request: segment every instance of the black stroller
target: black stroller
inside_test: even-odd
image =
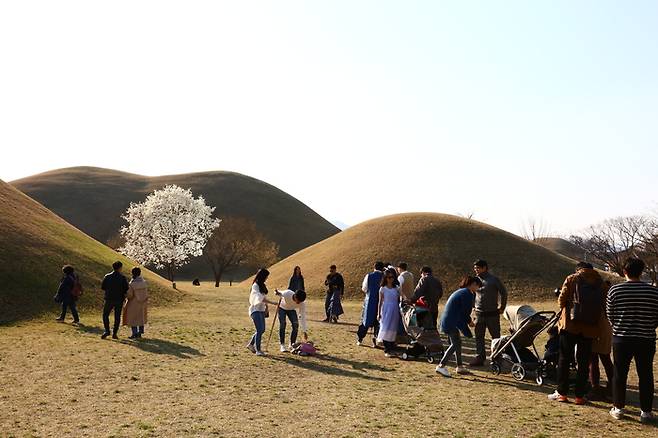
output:
[[[399,357],[404,360],[424,356],[429,363],[433,363],[435,359],[443,354],[444,350],[440,335],[437,328],[425,328],[433,326],[432,317],[428,309],[411,305],[405,305],[401,307],[402,321],[405,330],[411,339],[410,345]]]
[[[520,306],[510,306],[505,309],[504,316],[510,323],[510,329],[511,335],[492,340],[491,371],[496,375],[500,374],[504,362],[512,364],[511,374],[518,381],[524,380],[528,372],[534,372],[536,383],[542,385],[547,375],[547,363],[540,357],[534,344],[535,339],[542,333],[557,323],[559,315],[553,311],[546,311],[536,312],[531,306],[524,305]]]

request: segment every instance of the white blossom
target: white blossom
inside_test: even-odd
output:
[[[156,190],[141,203],[131,203],[123,217],[129,224],[119,229],[126,242],[118,251],[142,264],[153,266],[158,269],[166,268],[172,282],[175,270],[188,262],[190,257],[201,256],[204,248],[213,231],[219,226],[220,220],[212,217],[215,208],[207,206],[203,197],[195,199],[191,191],[175,185],[168,185],[160,190]]]

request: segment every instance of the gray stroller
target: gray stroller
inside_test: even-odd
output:
[[[411,339],[410,345],[399,357],[404,360],[424,356],[429,363],[433,363],[438,356],[442,355],[444,350],[440,335],[437,328],[425,328],[433,325],[430,312],[425,308],[412,305],[405,305],[401,307],[402,323],[406,332]]]

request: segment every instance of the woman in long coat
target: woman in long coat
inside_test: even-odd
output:
[[[148,291],[147,283],[141,276],[141,269],[135,266],[131,272],[133,277],[129,284],[129,289],[127,293],[127,299],[123,309],[123,321],[124,325],[131,326],[132,334],[129,339],[141,338],[144,333],[144,326],[147,321],[147,313]]]

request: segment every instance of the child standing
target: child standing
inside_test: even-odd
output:
[[[399,306],[400,298],[399,285],[396,273],[394,269],[388,269],[383,277],[379,293],[378,320],[380,324],[377,341],[384,343],[386,357],[393,357],[393,352],[400,322],[400,310]]]

